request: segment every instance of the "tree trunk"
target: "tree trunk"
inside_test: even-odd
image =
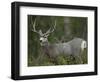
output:
[[[71,21],[69,17],[64,17],[64,34],[66,35],[64,35],[67,40],[69,40],[71,37],[71,28],[70,30]]]

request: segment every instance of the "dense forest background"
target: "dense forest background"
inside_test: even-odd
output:
[[[54,43],[66,42],[71,40],[76,37],[81,38],[87,41],[87,25],[88,21],[87,17],[72,17],[56,16],[42,16],[32,15],[28,15],[28,66],[39,66],[56,65],[66,65],[79,64],[81,63],[77,60],[74,60],[74,58],[69,56],[65,57],[61,55],[56,58],[56,62],[54,62],[50,61],[50,60],[43,52],[40,45],[39,39],[39,35],[36,33],[32,31],[32,23],[34,23],[35,18],[36,20],[36,29],[38,32],[41,28],[44,34],[50,27],[53,28],[55,19],[56,21],[56,28],[54,32],[50,34],[50,37],[49,35],[48,39],[51,44]],[[87,64],[87,48],[82,54],[82,56],[83,64]]]

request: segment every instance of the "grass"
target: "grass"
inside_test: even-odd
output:
[[[87,63],[88,60],[87,55],[87,51],[86,48],[82,54],[80,54],[81,56],[81,60],[82,58],[83,63],[80,63],[79,59],[75,57],[71,56],[65,56],[62,54],[58,56],[55,58],[50,59],[47,55],[43,54],[38,55],[36,58],[32,55],[29,55],[28,58],[28,66],[47,66],[60,65],[69,65],[82,64],[87,64],[88,62]]]

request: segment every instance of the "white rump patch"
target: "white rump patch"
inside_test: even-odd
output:
[[[85,47],[86,48],[87,47],[85,39],[83,42],[82,40],[81,47],[82,52],[83,51]]]

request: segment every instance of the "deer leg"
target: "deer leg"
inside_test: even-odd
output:
[[[80,63],[81,64],[83,64],[83,60],[82,60],[81,56],[78,56]]]
[[[84,63],[82,58],[82,54],[83,54],[82,50],[80,50],[79,59],[80,59],[80,63],[83,64]]]
[[[82,58],[80,56],[76,56],[74,57],[75,59],[75,63],[78,64],[83,64]]]

